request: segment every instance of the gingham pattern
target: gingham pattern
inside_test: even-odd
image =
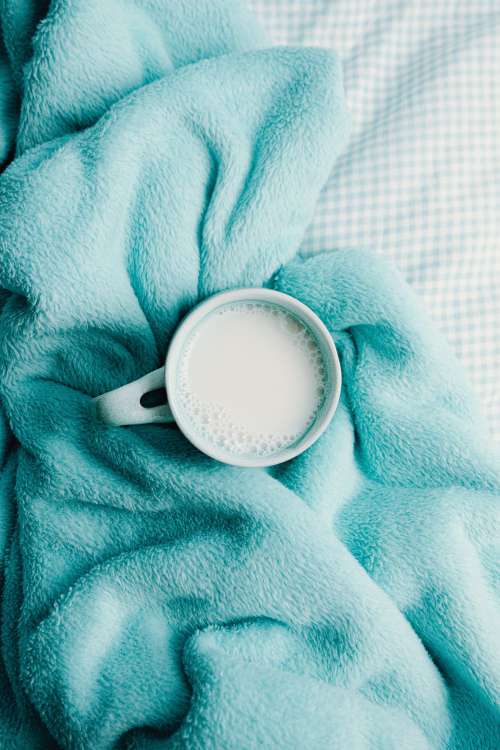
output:
[[[425,301],[464,364],[497,439],[500,435],[500,90],[500,1],[494,0],[251,0],[252,7],[275,43],[335,48],[343,61],[346,92],[354,126],[349,146],[326,186],[304,243],[305,254],[329,248],[368,247],[394,260]]]

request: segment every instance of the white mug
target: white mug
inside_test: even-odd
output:
[[[238,466],[253,467],[271,466],[288,460],[303,452],[317,440],[331,421],[339,401],[341,382],[341,370],[338,356],[332,336],[317,315],[307,306],[291,296],[274,290],[263,288],[242,288],[216,294],[196,306],[185,318],[176,330],[169,346],[164,366],[157,369],[132,382],[101,395],[93,399],[94,414],[100,421],[113,426],[174,422],[189,441],[207,455],[222,462]],[[178,379],[179,361],[187,341],[194,330],[206,316],[221,308],[234,303],[266,303],[277,307],[294,317],[312,334],[321,352],[323,361],[328,371],[327,388],[320,410],[309,429],[293,444],[270,455],[236,455],[200,437],[189,423],[179,406]],[[140,403],[144,395],[159,388],[165,388],[169,403],[147,408]]]

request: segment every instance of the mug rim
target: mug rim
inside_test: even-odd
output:
[[[333,337],[317,314],[313,310],[296,298],[283,292],[261,287],[242,287],[217,293],[209,297],[194,307],[178,326],[169,345],[165,360],[165,384],[170,410],[179,429],[194,446],[207,455],[223,463],[235,466],[256,468],[277,465],[293,458],[307,450],[323,433],[329,424],[337,408],[340,396],[342,376],[339,358]],[[223,305],[244,301],[266,301],[271,302],[293,312],[308,325],[326,347],[332,367],[330,392],[325,402],[327,406],[315,424],[295,444],[269,456],[261,456],[235,455],[205,441],[187,425],[177,405],[176,392],[176,372],[179,359],[186,339],[195,327],[209,314]]]

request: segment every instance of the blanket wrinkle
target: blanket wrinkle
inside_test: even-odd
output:
[[[309,259],[294,259],[321,188],[344,147],[348,126],[338,59],[320,49],[265,48],[265,38],[237,0],[51,0],[3,0],[0,19],[6,53],[0,60],[9,88],[0,105],[2,156],[12,140],[11,80],[22,100],[15,136],[16,158],[0,176],[0,455],[0,747],[9,750],[80,750],[232,748],[494,750],[500,745],[499,703],[498,568],[500,465],[460,367],[400,275],[365,251],[330,251]],[[295,296],[318,313],[338,342],[343,374],[341,402],[329,429],[313,447],[289,463],[266,470],[247,470],[220,464],[199,453],[174,426],[109,427],[93,421],[90,398],[158,367],[179,320],[198,300],[224,288],[264,285]]]
[[[157,0],[131,2],[124,5],[116,1],[103,3],[99,0],[79,0],[69,3],[5,0],[2,15],[3,34],[11,69],[22,93],[22,108],[17,137],[17,153],[69,132],[74,132],[95,123],[111,106],[129,93],[177,68],[211,57],[254,48],[265,43],[265,36],[245,7],[233,12],[234,3],[226,0]]]

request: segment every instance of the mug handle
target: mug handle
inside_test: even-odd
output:
[[[141,405],[141,398],[147,393],[165,386],[165,367],[161,367],[132,382],[94,398],[92,404],[94,415],[98,420],[106,424],[116,426],[150,423],[170,423],[175,421],[171,411],[167,403],[149,408]]]

